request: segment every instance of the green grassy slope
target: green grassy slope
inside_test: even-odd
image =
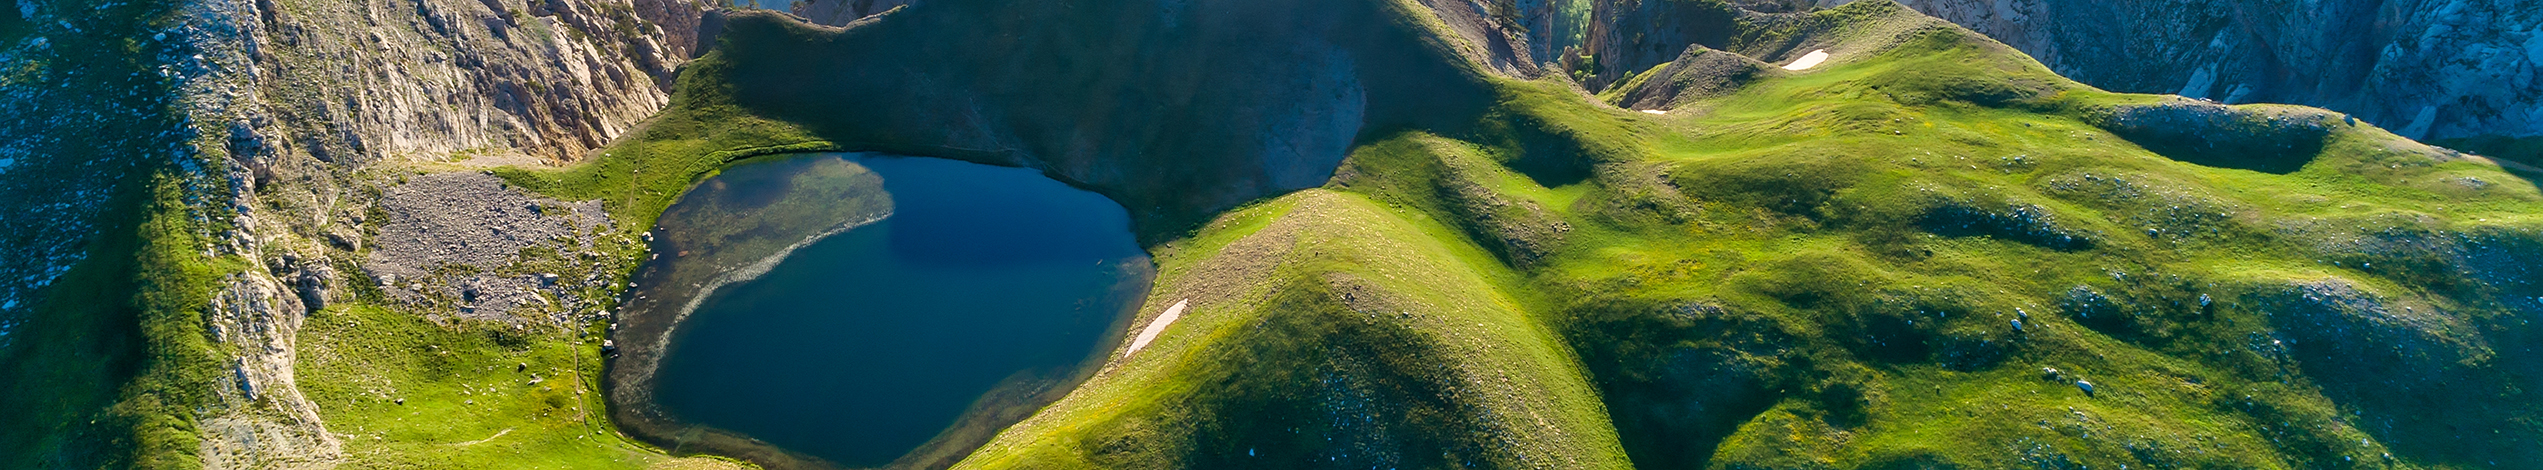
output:
[[[1163,250],[1163,272],[1149,306],[1191,302],[1171,334],[1117,363],[1064,400],[1014,427],[962,466],[988,468],[1086,468],[1511,467],[1622,468],[1627,466],[1595,395],[1558,338],[1501,288],[1516,278],[1479,248],[1463,244],[1450,228],[1356,194],[1309,189],[1231,215],[1193,239]]]
[[[2460,468],[2538,464],[2532,316],[2543,309],[2527,265],[2543,258],[2534,175],[2513,175],[2311,109],[2265,106],[2224,108],[2099,92],[2059,78],[2020,55],[1954,27],[1913,28],[1922,19],[1877,1],[1819,14],[1833,27],[1803,33],[1856,53],[1820,69],[1760,80],[1731,95],[1695,101],[1664,117],[1598,107],[1554,83],[1502,83],[1501,106],[1464,132],[1397,134],[1363,143],[1329,189],[1290,195],[1228,217],[1162,252],[1165,279],[1147,314],[1187,295],[1239,295],[1240,310],[1196,308],[1169,335],[965,462],[977,468],[1460,465],[1416,458],[1350,462],[1359,447],[1332,445],[1301,454],[1281,443],[1419,426],[1437,438],[1489,447],[1495,434],[1466,431],[1507,413],[1473,413],[1442,423],[1370,412],[1372,431],[1339,432],[1323,416],[1357,409],[1356,396],[1333,396],[1331,384],[1459,376],[1419,369],[1315,367],[1371,342],[1395,345],[1383,354],[1523,375],[1531,363],[1447,353],[1394,327],[1454,338],[1456,329],[1423,322],[1456,309],[1413,309],[1410,315],[1334,307],[1361,298],[1514,298],[1519,317],[1562,336],[1577,362],[1595,385],[1622,451],[1644,468],[2352,468]],[[1418,253],[1400,244],[1436,243],[1464,253],[1466,269],[1432,266],[1415,282],[1335,289],[1386,260],[1331,264],[1331,252]],[[1615,457],[1603,446],[1516,449],[1493,467],[1577,459],[1592,467]],[[1318,239],[1309,232],[1348,233],[1372,214],[1420,228],[1379,237]],[[1358,370],[1296,378],[1269,394],[1254,365],[1273,371]],[[1502,407],[1457,391],[1431,391],[1394,405],[1419,410],[1428,398]],[[1421,443],[1378,448],[1461,457],[1456,446]],[[1503,271],[1484,287],[1450,283],[1460,271]],[[1361,312],[1363,325],[1319,325],[1338,311]],[[1332,201],[1364,201],[1369,216],[1326,209]],[[1531,338],[1533,327],[1502,330],[1510,341]],[[1534,387],[1538,395],[1571,398],[1562,387]],[[1241,277],[1228,257],[1261,266]],[[1258,425],[1233,432],[1213,418]]]
[[[362,468],[435,469],[500,468],[675,468],[716,463],[673,461],[660,450],[628,439],[615,432],[600,392],[599,331],[517,329],[497,323],[449,325],[367,304],[336,308],[311,316],[301,332],[298,378],[310,400],[320,405],[330,431],[344,439],[347,463]]]
[[[1227,146],[1245,126],[1243,105],[1201,97],[1256,86],[1197,58],[1115,57],[1107,52],[1209,37],[1129,16],[1150,5],[1047,5],[998,10],[984,2],[934,2],[840,33],[760,18],[735,19],[725,49],[691,65],[672,112],[592,165],[556,173],[511,173],[517,183],[569,198],[605,197],[624,220],[648,221],[686,186],[734,157],[786,148],[850,148],[1031,165],[1130,205],[1162,273],[1139,325],[1185,299],[1192,307],[1161,338],[963,461],[963,468],[1309,467],[1974,468],[2475,468],[2543,466],[2535,327],[2543,299],[2543,200],[2533,180],[2302,107],[2213,105],[2102,92],[2067,81],[2008,48],[1877,0],[1732,36],[1837,52],[1830,64],[1675,101],[1665,116],[1615,109],[1562,82],[1478,78],[1467,65],[1359,63],[1363,77],[1398,73],[1443,86],[1393,105],[1386,86],[1367,86],[1368,122],[1325,187],[1280,195],[1258,153]],[[1421,20],[1389,20],[1334,30],[1426,35]],[[1016,38],[993,49],[1040,48],[1023,55],[966,50],[970,35]],[[1439,46],[1418,38],[1339,42],[1343,49]]]

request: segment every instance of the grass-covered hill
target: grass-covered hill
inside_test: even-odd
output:
[[[508,172],[521,185],[567,198],[600,198],[640,228],[691,183],[736,158],[791,150],[876,150],[1032,166],[1125,203],[1161,269],[1139,325],[1177,302],[1191,306],[1155,343],[1112,362],[1074,393],[1001,434],[958,468],[2543,468],[2543,289],[2543,199],[2533,178],[2316,109],[2106,93],[2065,80],[2004,45],[1880,0],[1729,25],[1724,39],[1585,91],[1559,73],[1531,81],[1488,74],[1421,4],[1362,0],[1033,2],[938,0],[834,31],[759,13],[731,17],[721,47],[685,70],[672,109],[601,159],[565,172]],[[1788,55],[1811,48],[1834,54],[1818,68],[1784,71],[1743,54]]]

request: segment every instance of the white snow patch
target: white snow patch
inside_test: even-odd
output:
[[[2220,102],[2228,104],[2235,104],[2244,103],[2243,99],[2249,96],[2255,89],[2245,84],[2236,84],[2229,87],[2226,97]]]
[[[1662,110],[1639,110],[1639,112],[1647,114],[1658,115],[1666,115],[1668,111]],[[5,165],[0,165],[0,168],[5,168]]]
[[[1151,322],[1136,338],[1122,356],[1126,358],[1140,350],[1162,333],[1164,329],[1180,318],[1182,311],[1188,306],[1188,299],[1180,300]]]
[[[2438,110],[2436,106],[2423,106],[2423,109],[2398,133],[2404,137],[2416,140],[2425,139],[2433,126]]]
[[[1819,65],[1826,61],[1831,56],[1823,49],[1818,49],[1808,53],[1788,65],[1782,67],[1786,70],[1805,70]]]
[[[2539,67],[2543,67],[2543,28],[2539,28],[2528,39],[2524,45],[2525,52],[2529,62],[2535,64]]]
[[[2217,66],[2213,64],[2208,64],[2194,72],[2185,85],[2177,94],[2181,96],[2196,99],[2205,99],[2212,91],[2215,83]]]

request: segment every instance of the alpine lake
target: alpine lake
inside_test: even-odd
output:
[[[1126,209],[1101,195],[1068,186],[1034,171],[940,159],[860,154],[806,154],[761,158],[731,167],[703,181],[664,212],[649,237],[655,256],[632,278],[637,287],[613,336],[622,353],[612,362],[612,400],[627,431],[676,452],[731,455],[777,468],[929,468],[947,466],[1008,426],[1068,392],[1113,350],[1153,276],[1153,265],[1134,240]]]

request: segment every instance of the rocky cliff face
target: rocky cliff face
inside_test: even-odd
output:
[[[317,162],[370,161],[381,159],[454,160],[484,156],[525,156],[547,161],[570,161],[622,134],[663,106],[674,68],[688,57],[701,8],[688,2],[656,0],[546,1],[526,2],[428,1],[411,4],[276,1],[260,0],[232,11],[256,16],[237,32],[247,39],[246,50],[261,69],[256,74],[269,117],[281,128],[251,127],[238,138],[286,153],[305,153]]]
[[[894,8],[910,4],[911,0],[807,0],[793,3],[788,7],[790,12],[813,23],[834,26],[842,26],[854,21],[889,11]]]
[[[1390,3],[1318,0],[1305,6],[1224,1],[1015,4],[946,0],[915,4],[872,23],[840,30],[818,29],[772,13],[736,14],[725,28],[723,58],[735,103],[770,117],[798,123],[815,135],[848,148],[964,159],[1035,168],[1105,193],[1141,217],[1144,232],[1200,222],[1209,214],[1261,196],[1323,184],[1356,138],[1371,130],[1470,119],[1490,101],[1480,75],[1423,38],[1428,32],[1388,21]],[[1082,57],[1107,57],[1104,63],[1081,62]],[[801,37],[829,38],[806,46]]]
[[[1750,46],[1740,52],[1778,60],[1792,44],[1765,44],[1754,40],[1758,35],[1737,32],[1770,29],[1756,26],[1791,22],[1815,7],[1809,0],[1738,0],[1710,1],[1626,0],[1497,0],[1475,1],[1419,0],[1419,4],[1459,43],[1455,45],[1465,56],[1502,76],[1533,79],[1549,71],[1571,72],[1586,89],[1595,91],[1677,57],[1692,45],[1714,48]]]
[[[1902,0],[1917,10],[1969,27],[2026,52],[2062,74],[2111,91],[2176,94],[2231,103],[2272,102],[2310,105],[2334,109],[2420,139],[2543,135],[2543,47],[2543,3],[2515,0],[2226,0],[2159,2],[2114,2],[2091,0]]]
[[[170,165],[185,202],[208,232],[201,256],[244,261],[237,272],[222,273],[201,319],[222,365],[190,425],[201,446],[189,453],[209,468],[283,468],[333,465],[342,447],[293,383],[295,333],[306,314],[342,297],[342,288],[366,261],[366,234],[389,221],[364,218],[382,197],[400,197],[376,179],[407,171],[502,164],[533,165],[572,161],[630,130],[665,106],[675,69],[690,57],[704,6],[684,0],[384,1],[192,0],[130,13],[118,3],[11,1],[0,34],[0,100],[0,169],[0,218],[10,226],[0,246],[11,261],[0,266],[0,345],[34,294],[82,260],[103,215],[137,203],[113,199]],[[138,52],[95,49],[110,40],[139,37]],[[135,26],[87,17],[107,18],[168,18]],[[114,158],[92,156],[94,146],[117,148]],[[397,267],[431,259],[384,262]]]
[[[2543,30],[2543,4],[2506,0],[2225,0],[2174,2],[2111,2],[2084,0],[1901,0],[1903,5],[1980,32],[2025,52],[2064,75],[2110,91],[2177,94],[2227,103],[2284,103],[2323,106],[2422,140],[2543,136]],[[1556,6],[1553,11],[1581,10],[1586,17],[1547,16],[1555,31],[1580,31],[1576,41],[1530,28],[1530,21],[1507,21],[1511,44],[1554,43],[1551,55],[1540,51],[1537,61],[1560,60],[1588,90],[1602,91],[1680,55],[1690,45],[1726,50],[1777,63],[1809,49],[1734,34],[1775,29],[1756,26],[1790,22],[1797,12],[1849,3],[1855,0],[1748,0],[1726,1],[1585,0]],[[1482,2],[1478,10],[1513,8],[1511,2]],[[1469,34],[1469,41],[1490,45],[1491,34]],[[1434,5],[1452,25],[1459,14]],[[1506,75],[1522,70],[1501,66]]]
[[[1454,39],[1461,40],[1457,50],[1469,59],[1503,76],[1533,77],[1542,73],[1545,65],[1550,65],[1564,47],[1577,42],[1577,17],[1566,17],[1563,7],[1574,3],[1539,0],[1511,1],[1420,0],[1419,4],[1444,26]]]

